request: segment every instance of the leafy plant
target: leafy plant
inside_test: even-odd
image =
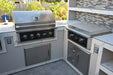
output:
[[[13,10],[15,7],[16,6],[13,1],[5,0],[0,0],[0,10],[4,12],[6,13],[4,14],[9,14],[12,10],[13,12]]]
[[[51,10],[55,16],[55,19],[58,20],[67,20],[67,5],[69,4],[65,3],[65,4],[61,2],[63,1],[59,2],[51,3],[51,5],[49,7],[45,8],[43,7],[39,1],[35,1],[37,2],[34,2],[30,4],[28,3],[26,7],[27,7],[26,10],[27,11],[33,11],[37,10],[35,11],[40,10]],[[43,4],[48,4],[48,2],[43,2]]]
[[[60,16],[62,20],[67,20],[67,11],[63,6],[59,8],[60,12],[59,11],[60,15],[58,16]]]
[[[26,11],[30,11],[41,10],[45,10],[45,8],[41,5],[39,1],[34,2],[30,3],[32,4],[28,3],[26,7]]]
[[[63,3],[61,2],[52,3],[52,5],[49,7],[51,11],[54,13],[55,17],[56,20],[67,20],[67,3],[65,5],[62,5]],[[62,6],[61,5],[62,5]]]
[[[55,15],[55,19],[58,19],[59,17],[60,12],[59,14],[60,3],[55,2],[57,3],[54,4],[53,2],[49,8],[54,14]]]
[[[68,4],[67,3],[59,8],[60,12],[60,16],[62,20],[67,20],[67,6]]]
[[[59,2],[62,0],[42,0],[44,1],[52,3]]]

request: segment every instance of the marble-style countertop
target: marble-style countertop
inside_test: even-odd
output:
[[[8,25],[4,25],[4,23],[0,23],[0,33],[12,32],[15,31],[15,27],[13,22],[8,22]]]
[[[95,39],[97,39],[104,42],[109,44],[112,45],[113,45],[113,33],[109,33],[111,34],[108,34],[100,36],[95,37]]]

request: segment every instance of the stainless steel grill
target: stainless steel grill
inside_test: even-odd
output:
[[[38,40],[40,39],[54,37],[55,35],[55,23],[56,25],[54,15],[51,11],[13,11],[12,14],[13,12],[13,17],[15,24],[15,28],[18,36],[16,37],[18,37],[18,41],[21,42],[23,42],[33,40]]]
[[[53,26],[54,28],[55,24],[55,19],[53,13],[50,11],[13,11],[12,14],[13,12],[13,17],[16,27],[15,25],[16,29],[20,29],[33,28],[40,27],[44,27],[47,26],[45,27],[49,26]]]

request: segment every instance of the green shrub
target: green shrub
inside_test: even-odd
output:
[[[15,7],[16,6],[13,1],[8,2],[10,1],[8,0],[0,0],[0,10],[4,12],[6,13],[4,14],[9,14],[12,10],[13,12],[13,10]]]
[[[68,2],[68,0],[63,0],[66,2]]]
[[[47,2],[51,3],[60,2],[62,0],[44,0]]]
[[[61,6],[61,4],[64,4],[61,2],[57,2],[53,4],[48,8],[53,12],[54,16],[55,14],[55,19],[58,20],[67,20],[67,2],[66,4]]]
[[[41,2],[35,1],[37,2],[34,2],[30,4],[28,2],[27,6],[26,11],[30,11],[43,10],[51,10],[55,16],[55,19],[58,20],[67,20],[67,7],[68,3],[65,3],[65,4],[61,2],[59,2],[51,3],[51,4],[48,8],[44,8],[40,3]],[[46,4],[49,2],[44,2]]]
[[[30,11],[41,10],[45,10],[45,8],[40,4],[41,3],[37,1],[35,2],[30,3],[32,4],[28,3],[26,7],[26,11]]]

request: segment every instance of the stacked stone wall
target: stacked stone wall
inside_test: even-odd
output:
[[[82,7],[87,8],[91,8],[102,9],[106,9],[110,10],[108,9],[113,10],[113,0],[76,0],[76,7],[80,7],[84,8]]]
[[[76,14],[75,19],[80,21],[83,22],[87,22],[92,23],[98,25],[104,25],[108,27],[113,27],[113,16],[105,15],[95,14],[82,12],[75,12],[75,16]]]

